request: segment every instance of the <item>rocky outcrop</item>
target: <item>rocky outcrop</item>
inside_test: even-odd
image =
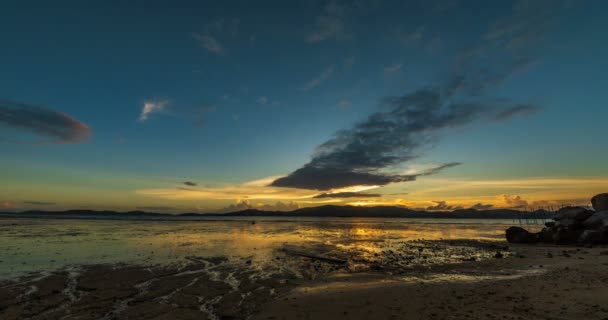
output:
[[[521,227],[511,227],[506,230],[507,241],[511,243],[528,244],[535,243],[539,242],[539,235],[534,233],[529,232]]]
[[[591,199],[592,205],[595,211],[599,212],[600,211],[604,211],[608,210],[608,193],[602,193],[604,194],[599,194],[595,196]]]
[[[592,199],[593,207],[596,211],[583,207],[564,207],[557,211],[554,216],[554,221],[547,222],[542,230],[537,233],[531,233],[524,229],[519,227],[510,227],[506,232],[507,240],[512,243],[521,243],[525,244],[542,242],[543,243],[566,244],[591,245],[598,244],[608,244],[608,193],[596,195]]]

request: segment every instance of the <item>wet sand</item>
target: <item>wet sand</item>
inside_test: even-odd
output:
[[[0,283],[0,314],[2,319],[300,319],[603,319],[608,318],[608,250],[604,248],[524,247],[511,247],[507,252],[497,244],[476,241],[456,242],[436,241],[432,243],[420,241],[404,245],[404,249],[376,256],[375,260],[353,262],[354,258],[331,256],[293,249],[276,253],[277,266],[290,265],[298,268],[278,268],[271,270],[258,270],[247,260],[238,265],[222,257],[209,258],[189,257],[187,263],[168,266],[92,265],[33,275]],[[420,259],[433,261],[432,250],[443,253],[444,246],[470,248],[471,257],[500,250],[503,258],[484,258],[446,263],[415,263],[404,253],[422,248]],[[422,258],[427,250],[430,257]]]
[[[506,258],[443,266],[415,271],[405,275],[389,276],[374,274],[360,274],[344,276],[331,276],[321,282],[308,283],[297,288],[288,294],[264,305],[254,319],[565,319],[608,319],[608,248],[569,248],[550,246],[517,247],[512,248],[517,254]]]
[[[581,248],[546,246],[509,246],[501,239],[505,227],[500,225],[415,225],[381,222],[257,223],[243,222],[190,224],[138,223],[8,221],[4,223],[5,232],[0,237],[0,275],[0,319],[487,319],[604,319],[608,317],[608,248]]]

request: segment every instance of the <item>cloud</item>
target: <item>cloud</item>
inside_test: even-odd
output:
[[[188,186],[197,186],[197,183],[189,181],[186,181],[182,183],[185,185]]]
[[[11,209],[15,208],[15,204],[9,201],[3,201],[2,204],[2,208],[5,209]]]
[[[489,210],[494,208],[494,205],[490,204],[487,204],[477,203],[472,206],[471,205],[471,209],[480,210]]]
[[[89,138],[90,134],[90,128],[85,124],[63,113],[47,108],[17,103],[5,102],[0,101],[0,123],[13,128],[26,130],[38,135],[47,137],[58,143],[78,143],[83,142]]]
[[[234,37],[238,35],[240,27],[240,19],[236,18],[229,19],[221,18],[204,25],[203,32],[193,34],[193,38],[198,41],[198,43],[210,53],[220,56],[224,54],[226,50],[224,45],[220,42],[219,38]]]
[[[398,74],[401,70],[403,65],[403,63],[395,63],[395,64],[388,66],[383,69],[384,71],[384,75],[386,76],[390,76]]]
[[[495,119],[498,120],[505,120],[517,115],[527,115],[532,114],[538,111],[540,109],[536,106],[530,105],[519,105],[511,108],[505,109],[495,115]]]
[[[368,193],[348,192],[337,192],[335,193],[323,193],[315,196],[312,198],[360,198],[377,197],[381,197],[381,195],[379,194]]]
[[[414,181],[416,177],[435,174],[444,169],[458,165],[458,163],[449,163],[418,174],[407,175],[388,173],[383,170],[417,158],[421,155],[421,149],[436,142],[447,129],[464,126],[478,120],[494,120],[497,112],[506,112],[514,107],[497,109],[492,106],[481,103],[455,102],[442,95],[439,88],[424,88],[400,97],[391,97],[384,99],[384,110],[372,114],[365,120],[348,129],[338,131],[333,138],[318,146],[310,162],[288,175],[273,182],[273,186],[326,190],[354,185],[384,185],[395,182]]]
[[[136,190],[136,193],[141,195],[173,200],[195,200],[208,199],[231,200],[237,199],[264,200],[290,200],[311,198],[317,193],[309,191],[288,188],[272,187],[267,186],[278,177],[274,176],[234,185],[203,186],[205,185],[183,187],[185,186],[181,183],[176,186],[164,188],[148,189],[144,189]]]
[[[146,122],[151,114],[161,112],[165,110],[169,103],[169,101],[165,100],[151,100],[146,102],[145,101],[138,119],[139,122]]]
[[[384,185],[397,182],[413,181],[419,176],[435,174],[441,170],[459,164],[455,162],[418,174],[395,174],[396,167],[420,157],[424,149],[434,145],[451,129],[470,125],[477,122],[504,121],[518,115],[526,115],[538,110],[536,106],[504,100],[498,102],[487,97],[489,91],[536,60],[535,56],[530,52],[532,45],[519,48],[506,48],[504,42],[509,42],[509,37],[501,35],[484,38],[479,44],[460,53],[451,71],[436,84],[424,86],[404,95],[384,98],[381,103],[381,110],[371,114],[368,118],[349,128],[337,131],[334,137],[317,147],[310,161],[286,176],[278,179],[271,186],[321,190],[327,190],[355,185]],[[517,21],[523,19],[519,11],[525,9],[515,9],[516,13],[507,17],[505,21]],[[534,12],[536,5],[524,16],[528,19],[540,18]],[[310,88],[316,86],[319,82],[312,82]],[[393,67],[391,71],[399,68]]]
[[[53,202],[35,201],[23,201],[24,204],[34,205],[41,206],[45,206],[53,205],[57,204]]]
[[[258,103],[262,105],[264,105],[268,104],[269,100],[267,96],[260,96],[257,100]]]
[[[436,205],[427,207],[426,210],[432,211],[436,211],[459,210],[464,208],[461,206],[454,206],[450,205],[445,201],[432,201],[437,204]]]
[[[504,194],[506,195],[502,195],[503,200],[506,205],[506,207],[516,209],[520,209],[528,207],[529,204],[527,200],[523,199],[521,196],[517,195],[512,195]]]
[[[274,204],[265,204],[263,203],[253,204],[248,200],[238,200],[236,204],[230,205],[219,210],[219,213],[224,213],[240,211],[250,209],[255,209],[265,211],[290,211],[295,210],[299,208],[298,204],[294,202],[286,202],[286,203],[279,201]]]
[[[350,109],[352,106],[352,102],[350,100],[346,99],[341,99],[337,104],[338,107],[342,109]]]
[[[198,41],[201,46],[211,53],[218,55],[222,55],[224,53],[224,49],[223,45],[219,43],[217,39],[210,35],[200,34],[194,34],[193,37]]]
[[[323,11],[316,19],[315,26],[315,30],[308,34],[306,41],[310,43],[315,43],[331,39],[339,39],[345,36],[345,23],[347,11],[347,6],[340,4],[338,1],[330,0],[323,9]]]
[[[316,77],[310,81],[301,88],[299,89],[302,91],[308,91],[318,86],[327,80],[333,74],[334,70],[334,67],[335,66],[331,65],[320,74]]]
[[[426,27],[425,26],[421,26],[412,31],[408,31],[398,30],[396,33],[397,40],[402,44],[405,45],[409,45],[423,39]]]

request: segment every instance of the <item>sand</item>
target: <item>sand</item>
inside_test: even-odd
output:
[[[608,248],[585,248],[546,246],[513,246],[506,250],[503,243],[490,243],[471,241],[406,242],[402,247],[371,255],[361,255],[349,250],[338,256],[319,251],[313,252],[291,247],[276,252],[276,265],[269,269],[260,269],[247,260],[237,262],[221,257],[189,257],[187,261],[170,265],[86,265],[50,272],[37,273],[0,283],[0,319],[536,319],[608,319]],[[504,258],[493,258],[498,250]]]
[[[604,248],[570,248],[551,246],[518,246],[510,248],[517,253],[508,258],[471,262],[416,271],[409,275],[387,276],[372,274],[336,275],[319,282],[313,282],[300,286],[285,296],[267,303],[253,319],[608,319],[608,251]]]

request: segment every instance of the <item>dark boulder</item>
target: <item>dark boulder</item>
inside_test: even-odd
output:
[[[557,221],[568,220],[573,220],[578,222],[582,222],[591,216],[593,212],[592,211],[582,207],[565,207],[558,210],[553,219]]]
[[[598,211],[603,211],[608,210],[608,193],[602,193],[604,194],[599,194],[593,197],[591,200],[592,205],[595,211],[600,212]]]
[[[553,243],[553,240],[554,228],[550,227],[545,227],[538,233],[539,241],[543,243]]]
[[[594,230],[600,228],[608,228],[608,210],[604,211],[596,212],[583,222],[582,225],[587,229],[592,229]]]
[[[549,228],[551,228],[555,226],[555,221],[547,221],[549,222],[545,222],[545,226]]]
[[[564,218],[560,220],[559,220],[555,223],[555,227],[573,228],[577,228],[582,225],[582,221],[570,218]]]
[[[553,242],[556,244],[576,244],[580,235],[582,231],[571,228],[563,227],[556,227],[556,228],[553,234]]]
[[[506,235],[507,241],[511,243],[526,244],[538,243],[540,239],[538,234],[531,233],[524,229],[520,227],[509,227],[506,231]]]
[[[582,232],[583,233],[579,236],[578,243],[578,244],[583,245],[604,244],[608,243],[608,235],[606,231],[602,230],[586,230]]]

